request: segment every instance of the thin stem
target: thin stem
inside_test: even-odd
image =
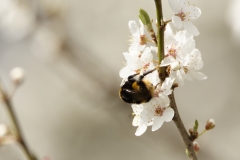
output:
[[[161,0],[155,0],[156,9],[158,29],[157,30],[158,34],[157,32],[158,37],[157,35],[157,39],[158,45],[157,43],[158,49],[158,63],[159,65],[164,58],[164,35],[165,25],[163,21],[162,4]],[[161,68],[160,73],[163,73],[164,72],[164,68]]]
[[[205,130],[201,132],[198,136],[199,137],[204,134],[207,130],[205,128]]]
[[[19,124],[15,113],[13,109],[13,107],[11,103],[8,95],[2,90],[1,85],[0,87],[0,94],[2,94],[3,102],[5,103],[7,111],[9,115],[9,117],[11,121],[14,133],[17,138],[17,140],[22,147],[23,150],[28,160],[34,160],[36,159],[30,151],[23,137],[23,135]]]
[[[174,95],[173,91],[171,95],[169,95],[171,108],[173,109],[175,113],[173,119],[173,120],[179,131],[185,144],[186,148],[187,149],[189,154],[188,156],[192,158],[192,160],[197,160],[197,157],[194,150],[193,143],[190,139],[190,137],[182,121],[179,113],[178,110],[175,100]]]

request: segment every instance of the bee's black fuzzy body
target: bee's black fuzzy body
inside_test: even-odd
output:
[[[139,104],[148,102],[152,99],[154,92],[154,88],[152,84],[148,81],[142,79],[145,78],[143,77],[157,69],[154,69],[138,77],[137,79],[135,78],[133,78],[139,74],[137,74],[129,76],[127,81],[121,86],[119,93],[120,98],[125,102],[128,103],[135,104]]]

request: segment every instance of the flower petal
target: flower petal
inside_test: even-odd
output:
[[[139,28],[136,22],[134,21],[129,21],[128,25],[129,27],[129,29],[133,36],[140,35],[140,33],[138,32],[140,32],[139,29]]]
[[[179,29],[181,28],[183,24],[182,23],[182,19],[181,21],[180,17],[176,16],[173,16],[172,19],[173,24]]]
[[[169,4],[169,5],[174,13],[177,14],[178,13],[180,8],[179,3],[175,0],[168,0]]]
[[[185,1],[187,0],[178,0],[180,8],[181,8],[185,5]]]
[[[164,121],[164,118],[161,116],[155,116],[153,119],[152,131],[155,131],[159,129],[162,125]]]
[[[177,70],[176,73],[176,77],[177,81],[181,86],[184,85],[184,77],[183,76],[185,75],[183,71],[182,73],[181,70]]]
[[[164,94],[160,93],[158,99],[159,103],[161,107],[168,107],[170,103],[170,100],[168,96]]]
[[[158,52],[158,48],[153,46],[150,46],[151,51],[153,51],[157,53]]]
[[[166,122],[170,122],[172,119],[174,115],[174,110],[172,108],[169,108],[165,109],[163,113],[163,117]]]
[[[160,66],[167,66],[175,62],[173,61],[171,56],[167,56],[169,57],[165,57],[161,62]]]
[[[198,72],[194,70],[189,70],[190,73],[192,77],[198,80],[203,80],[207,79],[207,76],[200,72]]]
[[[193,6],[189,6],[185,8],[184,12],[189,14],[187,14],[187,19],[195,20],[195,19],[199,18],[201,14],[201,10],[198,8]]]
[[[187,31],[188,32],[193,35],[196,36],[198,36],[200,34],[197,28],[196,29],[196,25],[195,27],[190,21],[184,21],[183,24],[184,27]]]
[[[144,25],[140,19],[139,18],[140,28],[140,35],[144,35]]]
[[[127,66],[123,68],[119,71],[119,73],[120,77],[124,79],[125,79],[129,78],[127,77],[135,73],[133,70],[132,70]]]
[[[135,133],[136,136],[141,136],[147,129],[147,125],[142,125],[138,127]]]
[[[132,124],[132,125],[136,127],[139,126],[140,122],[139,124],[140,120],[140,117],[138,116],[134,116],[134,118]]]
[[[152,112],[152,111],[145,108],[145,110],[144,108],[140,115],[141,121],[140,123],[146,123],[146,124],[151,121],[153,116],[154,116],[154,112]],[[148,108],[152,108],[152,104],[146,103],[143,105],[148,106],[150,107]]]

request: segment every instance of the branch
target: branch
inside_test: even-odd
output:
[[[157,36],[158,34],[157,38],[158,54],[158,64],[162,63],[161,62],[164,58],[164,35],[165,25],[163,21],[162,4],[161,0],[155,0],[156,9],[157,19],[157,23],[158,31]],[[164,72],[163,68],[161,68],[160,73]]]
[[[190,137],[183,123],[179,114],[177,106],[175,100],[174,95],[173,91],[171,95],[169,95],[170,101],[170,105],[172,109],[173,109],[175,113],[173,119],[173,120],[179,131],[185,144],[186,148],[187,149],[189,154],[188,156],[193,160],[197,160],[197,158],[196,154],[194,150],[193,143],[190,139]]]
[[[17,140],[21,146],[28,160],[37,160],[35,156],[31,153],[23,137],[23,135],[19,124],[15,113],[9,97],[3,90],[0,85],[0,94],[2,94],[2,98],[4,103],[5,103],[8,114],[12,124],[13,130]]]

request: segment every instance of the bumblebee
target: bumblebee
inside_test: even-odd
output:
[[[150,73],[151,73],[156,70],[156,68],[147,72],[142,75],[137,74],[131,75],[128,78],[125,82],[121,87],[119,92],[119,96],[124,102],[134,104],[139,104],[149,102],[152,98],[154,94],[154,89],[155,89],[152,83],[148,81],[143,79],[144,77]]]

